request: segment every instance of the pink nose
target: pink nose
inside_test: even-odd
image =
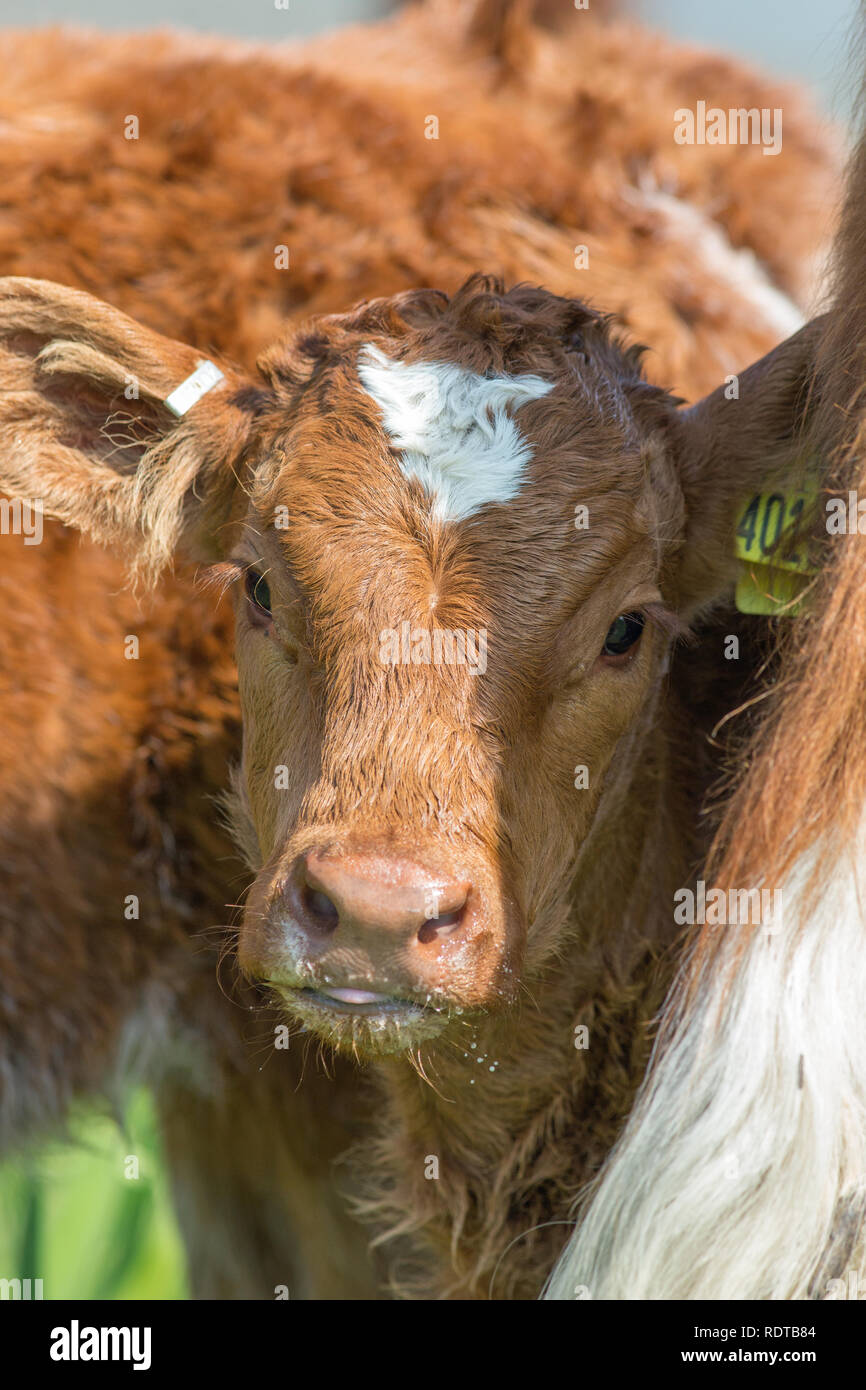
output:
[[[471,885],[467,880],[426,870],[408,858],[381,854],[344,852],[331,855],[313,849],[300,858],[284,891],[294,920],[313,945],[363,945],[374,937],[381,945],[386,937],[392,949],[428,945],[459,933],[469,926],[473,913]]]

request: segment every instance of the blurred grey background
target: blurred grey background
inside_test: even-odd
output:
[[[858,0],[621,0],[619,8],[668,33],[736,53],[780,76],[809,83],[825,111],[843,120],[848,119],[853,99],[845,65],[846,39],[858,8]],[[171,26],[258,39],[298,38],[349,23],[381,16],[393,7],[394,0],[280,0],[289,6],[277,10],[275,0],[0,0],[0,25],[81,24],[111,29],[136,29]],[[565,10],[573,10],[573,0],[560,0]]]

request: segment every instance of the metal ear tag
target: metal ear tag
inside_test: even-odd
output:
[[[174,415],[181,417],[209,391],[223,379],[224,375],[216,365],[207,359],[199,362],[194,372],[181,383],[165,400],[165,405]]]

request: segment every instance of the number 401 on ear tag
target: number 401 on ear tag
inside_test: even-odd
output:
[[[814,573],[807,556],[807,537],[801,532],[816,495],[816,489],[810,489],[793,493],[776,492],[755,494],[746,504],[738,519],[735,540],[735,554],[744,563],[736,588],[736,605],[739,611],[748,614],[795,616],[799,610],[798,599]]]

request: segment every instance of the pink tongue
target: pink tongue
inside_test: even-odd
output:
[[[388,996],[361,990],[346,988],[329,988],[321,992],[340,1002],[344,1002],[348,1004],[370,1004],[388,1002]]]

